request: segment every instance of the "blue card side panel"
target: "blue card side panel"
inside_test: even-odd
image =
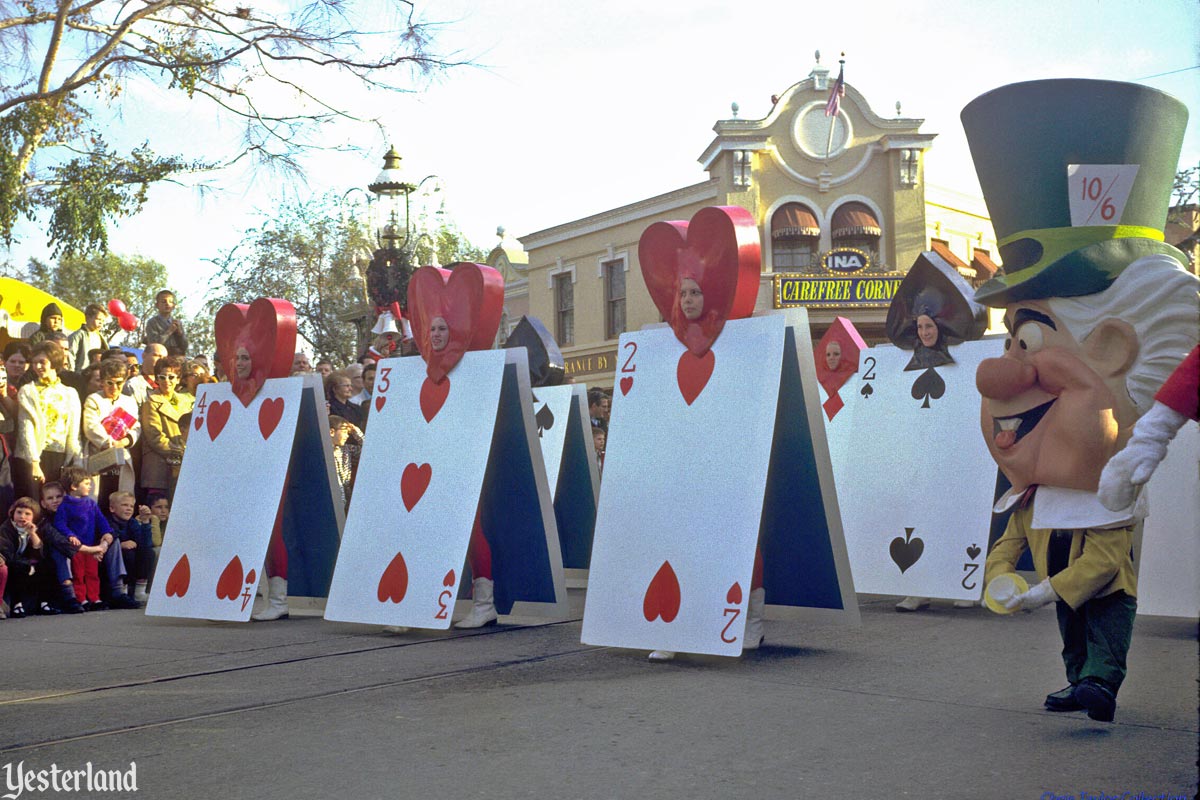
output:
[[[551,603],[556,601],[545,531],[524,421],[515,364],[506,364],[497,416],[480,504],[482,528],[492,551],[495,604],[499,614],[508,614],[516,601]]]
[[[992,545],[1003,535],[1015,506],[1005,511],[992,514],[989,536],[988,552],[990,553]],[[994,495],[994,502],[998,501],[1011,487],[1011,483],[1001,470],[997,469],[997,474]],[[1030,551],[1026,549],[1019,558],[1016,568],[1020,571],[1035,571]]]
[[[327,597],[339,546],[337,522],[323,451],[328,435],[328,430],[321,430],[315,405],[315,393],[307,388],[303,391],[282,511],[282,533],[288,556],[288,593],[295,596]]]
[[[765,495],[760,540],[764,563],[764,583],[767,604],[842,610],[843,604],[819,480],[800,380],[794,336],[788,335],[785,340],[774,440]]]
[[[587,450],[584,436],[591,436],[591,430],[584,431],[581,417],[577,410],[578,402],[572,397],[562,460],[560,466],[557,491],[555,495],[554,506],[564,568],[571,569],[588,569],[589,565],[597,511]]]

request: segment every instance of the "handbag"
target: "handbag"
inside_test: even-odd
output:
[[[88,457],[86,463],[86,470],[92,474],[117,474],[124,465],[132,463],[129,451],[123,447],[111,447]]]

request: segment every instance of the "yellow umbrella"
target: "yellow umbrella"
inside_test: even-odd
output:
[[[74,330],[83,326],[85,319],[82,311],[40,289],[13,278],[0,277],[0,308],[7,312],[14,321],[40,323],[42,310],[50,302],[56,303],[62,311],[64,329]]]

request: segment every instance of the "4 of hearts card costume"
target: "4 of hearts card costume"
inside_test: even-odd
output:
[[[1111,721],[1124,674],[1138,592],[1129,557],[1135,509],[1108,510],[1095,495],[1102,468],[1127,440],[1135,421],[1150,408],[1153,392],[1196,342],[1198,323],[1197,279],[1182,268],[1185,256],[1163,242],[1162,232],[1188,110],[1171,96],[1143,86],[1093,80],[1048,80],[1002,86],[970,102],[961,115],[1000,246],[1005,273],[980,287],[976,300],[1003,309],[1009,334],[1003,356],[982,361],[976,380],[983,398],[981,424],[991,454],[1014,488],[998,502],[997,510],[1015,508],[1007,528],[987,559],[985,581],[1014,569],[1019,552],[1031,547],[1041,583],[1007,601],[1008,609],[1029,609],[1055,601],[1069,686],[1045,699],[1051,711],[1086,710],[1093,719]]]

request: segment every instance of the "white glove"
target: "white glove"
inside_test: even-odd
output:
[[[1011,611],[1022,609],[1028,612],[1056,601],[1060,598],[1051,585],[1049,577],[1027,591],[1016,595],[1005,603],[1005,608]]]
[[[1098,495],[1101,502],[1108,510],[1119,511],[1128,507],[1133,501],[1137,487],[1146,483],[1166,455],[1168,444],[1177,432],[1187,421],[1187,417],[1156,401],[1152,408],[1135,424],[1132,436],[1125,448],[1113,456],[1103,470],[1099,483]]]

